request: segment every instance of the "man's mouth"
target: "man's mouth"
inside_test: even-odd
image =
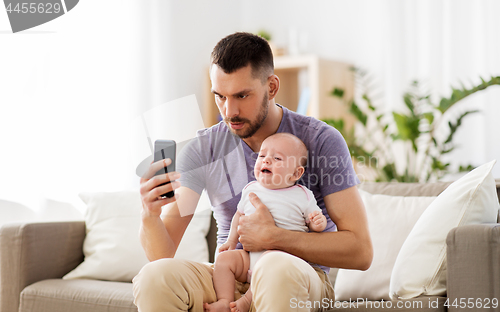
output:
[[[237,130],[237,129],[241,129],[244,125],[244,123],[242,122],[237,123],[233,123],[231,122],[230,124],[231,128]]]

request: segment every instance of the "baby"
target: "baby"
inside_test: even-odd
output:
[[[252,299],[252,295],[250,289],[238,300],[234,301],[235,289],[235,279],[241,282],[250,282],[251,271],[258,259],[264,252],[247,252],[241,249],[235,250],[239,239],[237,231],[240,216],[255,213],[255,207],[249,202],[249,194],[253,191],[268,208],[274,219],[276,225],[285,229],[305,232],[309,230],[319,232],[325,229],[327,222],[311,191],[303,186],[295,183],[304,173],[307,160],[307,148],[300,139],[290,133],[277,133],[263,141],[254,169],[256,181],[248,183],[243,190],[237,211],[232,219],[230,231],[227,241],[219,249],[220,253],[215,264],[213,275],[213,281],[218,301],[211,304],[204,303],[204,311],[233,311],[245,312],[249,310]]]

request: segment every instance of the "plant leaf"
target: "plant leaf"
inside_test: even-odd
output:
[[[322,120],[326,123],[331,126],[335,128],[344,135],[345,128],[345,124],[344,119],[340,118],[341,119],[328,119]]]
[[[385,181],[390,181],[394,180],[398,176],[396,171],[395,170],[395,165],[391,163],[384,166],[382,170],[387,178]]]
[[[433,122],[434,120],[434,114],[431,112],[427,112],[423,114],[424,117],[428,122],[430,126]]]
[[[480,76],[482,83],[470,89],[466,89],[460,90],[452,88],[452,95],[448,98],[442,98],[437,109],[443,113],[446,111],[456,103],[466,97],[477,92],[485,89],[490,86],[495,85],[500,85],[500,76],[495,77],[491,77],[490,81],[486,81]]]
[[[415,106],[412,100],[412,95],[409,93],[405,93],[403,97],[405,104],[409,109],[413,116],[415,114],[414,110]]]
[[[403,140],[407,140],[411,141],[413,148],[416,153],[417,149],[416,140],[420,136],[421,132],[420,133],[419,127],[420,119],[416,116],[410,116],[404,115],[394,112],[393,111],[393,116],[397,126],[398,130],[399,138]]]
[[[468,172],[476,168],[470,164],[466,165],[468,166],[464,166],[460,165],[458,171],[459,172]]]
[[[408,122],[408,117],[404,115],[394,112],[393,111],[393,116],[394,120],[396,123],[398,131],[398,137],[403,140],[410,140],[411,135],[410,134],[410,130],[407,126]]]
[[[367,103],[368,108],[372,111],[375,111],[376,109],[373,105],[371,100],[367,94],[365,92],[362,97]]]
[[[433,161],[431,165],[432,168],[436,170],[445,171],[449,165],[449,163],[444,164],[439,160],[437,158],[433,157]]]
[[[331,96],[332,95],[335,97],[339,98],[343,98],[344,94],[344,90],[340,88],[335,87],[331,92]]]
[[[453,139],[453,137],[456,131],[461,124],[464,117],[470,114],[472,114],[478,112],[478,110],[474,110],[472,111],[467,111],[460,115],[458,119],[457,119],[455,123],[452,123],[450,120],[448,123],[449,129],[450,127],[450,132],[447,138],[443,143],[443,144],[450,143]]]
[[[418,149],[416,141],[421,134],[419,129],[420,119],[419,117],[414,115],[410,116],[400,114],[393,112],[394,119],[396,122],[400,138],[403,140],[407,140],[411,141],[414,151],[417,153]]]
[[[449,153],[455,149],[455,147],[452,147],[441,151],[441,154],[444,154]]]
[[[367,116],[366,114],[362,112],[360,108],[358,107],[354,101],[353,100],[350,104],[350,112],[364,125],[362,126],[366,126],[368,117]]]

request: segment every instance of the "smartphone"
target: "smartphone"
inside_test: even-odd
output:
[[[166,167],[164,167],[155,173],[155,176],[175,171],[176,142],[172,140],[156,140],[154,147],[154,162],[164,159],[170,158],[172,162]],[[170,191],[160,196],[162,197],[166,197],[170,198],[174,196],[174,192]],[[158,186],[165,185],[171,182],[167,182],[165,183]]]

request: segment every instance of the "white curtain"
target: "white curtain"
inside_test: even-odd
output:
[[[86,191],[115,191],[137,186],[129,158],[127,131],[137,102],[133,95],[138,92],[134,73],[137,55],[136,50],[139,35],[137,31],[140,19],[135,14],[134,3],[130,1],[112,0],[108,1],[82,1],[72,10],[58,19],[18,34],[2,31],[0,37],[0,198],[20,202],[36,210],[46,198],[73,203],[80,209],[82,205],[76,194]],[[11,29],[5,13],[0,15],[0,29],[5,30]]]
[[[449,97],[451,93],[451,86],[458,88],[463,84],[468,87],[481,82],[480,76],[487,80],[492,76],[500,76],[500,29],[495,26],[500,9],[500,1],[457,1],[444,0],[440,1],[390,1],[386,3],[388,10],[385,37],[386,52],[384,61],[385,67],[383,79],[385,97],[390,108],[395,109],[402,106],[401,96],[412,79],[419,79],[433,95],[434,103],[438,103],[441,96]],[[479,165],[493,159],[500,159],[500,127],[497,122],[500,115],[500,86],[495,86],[490,89],[472,96],[463,101],[453,110],[456,116],[466,110],[479,109],[481,113],[467,117],[456,135],[456,142],[459,147],[446,158],[454,168],[462,164]],[[494,177],[500,178],[500,164],[494,168]],[[442,129],[443,135],[447,135],[447,126],[445,122]]]

